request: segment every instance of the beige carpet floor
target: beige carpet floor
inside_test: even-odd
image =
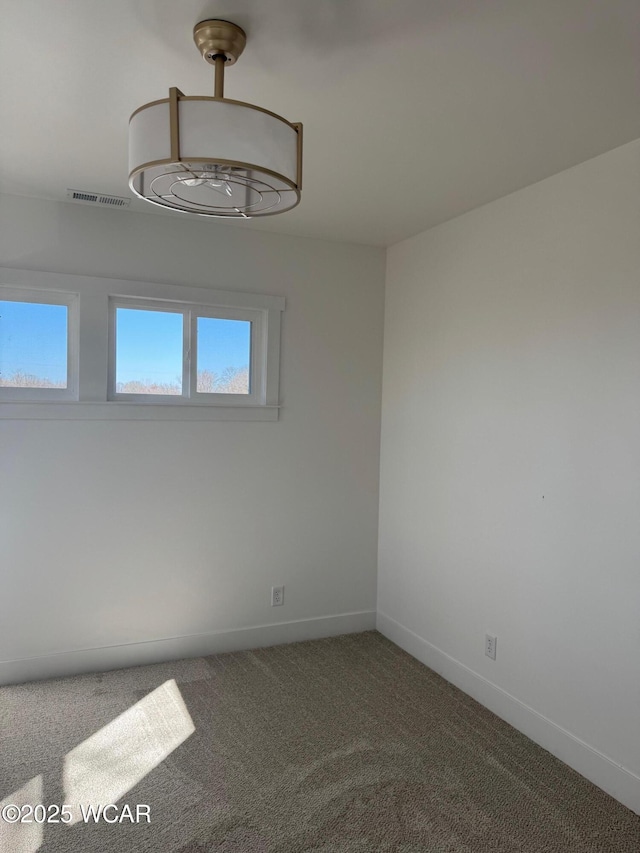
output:
[[[3,805],[40,802],[52,817],[55,804],[71,803],[75,822],[81,803],[115,802],[122,815],[124,804],[149,806],[151,823],[90,823],[0,824],[1,853],[125,853],[143,851],[158,853],[303,853],[368,853],[375,851],[446,853],[640,853],[640,819],[374,631],[336,638],[4,688],[0,689],[0,796]]]

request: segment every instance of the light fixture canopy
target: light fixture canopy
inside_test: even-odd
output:
[[[129,126],[129,186],[137,196],[156,205],[177,211],[207,216],[247,219],[257,216],[272,215],[292,209],[300,202],[302,174],[302,124],[291,122],[266,109],[224,97],[224,69],[237,61],[246,44],[246,33],[231,21],[205,20],[194,26],[194,40],[205,61],[215,66],[215,96],[186,96],[175,87],[169,89],[169,97],[140,106],[131,116]]]

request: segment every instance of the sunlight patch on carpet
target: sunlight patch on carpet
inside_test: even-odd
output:
[[[64,758],[63,777],[65,801],[71,808],[73,815],[72,825],[82,819],[80,806],[96,806],[115,803],[164,760],[196,730],[175,680],[170,679],[68,753]]]
[[[11,823],[6,820],[0,820],[0,853],[35,853],[41,845],[43,840],[43,824],[36,822],[17,822]],[[21,810],[26,806],[35,806],[42,803],[43,793],[43,777],[39,775],[30,780],[23,786],[0,802],[0,813],[8,806],[14,806]]]

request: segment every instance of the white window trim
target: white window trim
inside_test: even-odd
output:
[[[285,298],[253,293],[221,291],[205,288],[73,275],[0,267],[0,293],[20,293],[47,292],[47,297],[77,295],[69,310],[69,339],[78,342],[77,350],[70,352],[69,364],[76,364],[78,381],[73,390],[76,399],[63,399],[58,395],[53,399],[8,400],[6,396],[0,400],[0,419],[107,420],[277,420],[279,412],[279,371],[281,314],[285,307]],[[258,327],[252,354],[254,374],[252,378],[261,392],[239,402],[238,395],[198,395],[206,399],[160,398],[155,396],[132,400],[130,395],[113,395],[116,399],[109,399],[111,361],[109,325],[110,307],[121,302],[131,305],[135,301],[151,303],[166,300],[168,309],[173,304],[194,307],[203,312],[210,311],[213,317],[228,312],[237,316],[245,312],[255,318]],[[76,312],[72,331],[72,310]],[[48,391],[69,389],[41,389]]]

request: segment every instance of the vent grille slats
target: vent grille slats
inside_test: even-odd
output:
[[[121,198],[101,196],[99,199],[99,203],[104,204],[108,204],[114,206],[122,206],[128,203],[127,201]]]
[[[128,198],[72,189],[67,189],[66,195],[68,200],[79,203],[106,206],[116,208],[129,207],[131,200]]]

